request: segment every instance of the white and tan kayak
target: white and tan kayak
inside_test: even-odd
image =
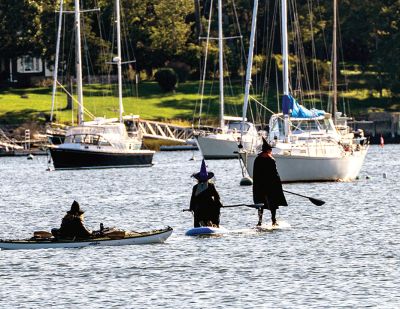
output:
[[[167,240],[174,230],[168,226],[167,228],[141,232],[131,232],[118,230],[96,237],[88,239],[74,240],[56,239],[46,232],[36,232],[33,238],[17,240],[0,240],[0,249],[5,250],[37,249],[64,248],[78,248],[94,246],[115,246],[136,245],[145,244],[162,243]]]

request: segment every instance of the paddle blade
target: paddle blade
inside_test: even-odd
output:
[[[314,205],[321,206],[326,203],[324,202],[326,201],[324,201],[317,199],[313,198],[309,198],[310,202],[312,202]]]

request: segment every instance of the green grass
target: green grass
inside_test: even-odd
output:
[[[198,92],[198,82],[187,82],[179,85],[178,89],[173,93],[162,93],[156,82],[144,82],[139,85],[138,94],[133,91],[125,91],[123,102],[126,115],[132,114],[137,115],[144,119],[191,124],[195,111],[199,109],[200,96]],[[49,115],[51,110],[51,88],[46,86],[41,88],[15,89],[0,90],[0,124],[10,124],[21,123],[25,121],[32,121],[43,120],[45,114]],[[93,85],[84,87],[84,105],[94,116],[111,118],[118,117],[118,99],[115,90],[97,85]],[[203,115],[207,113],[209,122],[215,122],[218,117],[219,109],[218,84],[207,83],[205,90],[205,95],[203,101]],[[57,121],[63,123],[71,123],[72,118],[76,111],[66,110],[67,102],[67,95],[59,91],[56,96],[55,111]],[[225,109],[228,114],[240,115],[243,97],[240,85],[234,85],[232,91],[237,95],[225,98]],[[86,121],[90,120],[89,116],[85,116]],[[28,98],[20,97],[27,94]]]
[[[135,88],[124,92],[124,101],[125,115],[133,114],[138,115],[143,119],[191,125],[194,118],[198,117],[200,99],[198,82],[191,81],[180,84],[174,93],[162,93],[156,82],[143,82],[139,84],[137,95]],[[46,116],[50,115],[51,105],[51,87],[42,87],[40,88],[14,89],[0,89],[0,124],[21,124],[27,122],[44,122]],[[398,111],[400,107],[400,102],[390,97],[390,92],[384,88],[381,96],[376,87],[377,80],[374,72],[363,72],[359,70],[354,69],[340,72],[346,74],[348,82],[348,91],[340,93],[339,111],[342,105],[342,98],[346,101],[346,113],[357,117],[374,110]],[[93,85],[84,87],[84,105],[91,113],[99,117],[118,117],[118,100],[115,94],[115,84],[113,89],[100,85]],[[203,124],[216,125],[219,112],[219,88],[218,83],[207,82],[203,102]],[[225,91],[225,115],[241,116],[243,97],[243,87],[239,81]],[[56,98],[56,121],[63,123],[71,123],[72,117],[76,117],[76,111],[66,110],[66,94],[59,91]],[[275,110],[277,105],[276,94],[271,90],[268,107]],[[326,107],[329,94],[324,92],[322,106]],[[322,104],[315,102],[318,109]],[[87,116],[85,120],[91,120]],[[22,97],[27,94],[27,98]]]

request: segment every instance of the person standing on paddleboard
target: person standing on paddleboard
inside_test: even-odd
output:
[[[281,206],[288,206],[283,191],[280,177],[277,169],[275,160],[272,155],[272,146],[263,138],[262,152],[257,157],[254,162],[253,171],[253,199],[255,204],[264,204],[264,206],[258,209],[258,215],[259,219],[257,225],[261,227],[263,215],[263,209],[265,208],[270,210],[271,214],[272,225],[277,225],[276,216],[276,210]]]
[[[220,201],[219,195],[214,185],[210,180],[214,177],[214,173],[210,172],[207,172],[205,162],[203,158],[201,167],[200,172],[196,173],[192,175],[198,182],[193,188],[190,203],[190,209],[193,213],[194,219],[194,227],[209,226],[214,226],[219,227],[220,217],[220,208],[223,207]]]

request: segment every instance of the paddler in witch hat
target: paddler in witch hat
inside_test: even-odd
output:
[[[194,217],[194,227],[207,226],[214,226],[219,227],[220,217],[220,208],[223,207],[220,201],[219,195],[214,185],[211,181],[215,174],[211,172],[207,172],[206,167],[205,161],[203,158],[202,162],[200,172],[196,173],[192,175],[198,182],[193,188],[190,203],[190,209],[193,213]]]
[[[61,227],[58,229],[52,229],[52,233],[55,238],[70,239],[84,239],[91,238],[92,234],[84,225],[84,211],[80,207],[79,203],[74,200],[69,211],[68,210],[62,220]]]
[[[257,226],[262,226],[263,208],[270,209],[272,224],[276,226],[277,225],[276,214],[276,210],[281,206],[288,206],[283,191],[280,177],[278,173],[275,160],[272,155],[272,146],[263,138],[262,152],[255,158],[253,169],[253,199],[255,204],[261,203],[265,205],[257,211],[259,218]]]

